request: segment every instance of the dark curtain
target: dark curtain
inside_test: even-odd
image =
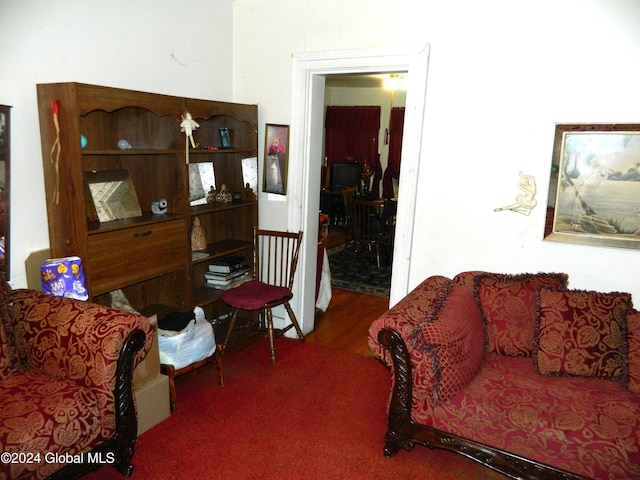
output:
[[[383,198],[394,198],[392,178],[398,179],[400,174],[400,169],[405,108],[403,107],[395,107],[391,109],[390,120],[390,131],[389,150],[388,165],[385,171],[383,179]]]
[[[364,167],[365,163],[370,166],[374,173],[374,178],[372,196],[379,196],[379,183],[382,173],[378,150],[378,142],[380,127],[381,106],[327,106],[325,122],[325,154],[329,168],[334,164],[354,160]]]

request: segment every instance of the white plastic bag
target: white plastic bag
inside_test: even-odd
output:
[[[189,324],[185,329],[178,333],[167,331],[167,336],[163,335],[164,330],[158,329],[158,340],[160,359],[160,363],[173,365],[176,370],[180,369],[211,356],[216,350],[215,336],[212,325],[201,315],[196,312],[196,321]]]

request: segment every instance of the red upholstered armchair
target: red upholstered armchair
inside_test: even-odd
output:
[[[2,347],[0,354],[0,446],[4,456],[0,465],[0,478],[72,478],[106,463],[114,466],[124,475],[129,475],[133,468],[131,463],[137,431],[137,420],[132,387],[133,367],[143,359],[151,345],[152,331],[146,318],[93,304],[59,297],[51,297],[32,290],[11,290],[5,281],[0,286],[0,340]]]

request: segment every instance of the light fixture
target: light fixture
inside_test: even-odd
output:
[[[394,91],[400,89],[404,89],[404,76],[397,74],[392,74],[383,81],[384,88]]]

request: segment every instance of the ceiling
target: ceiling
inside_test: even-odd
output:
[[[375,88],[382,88],[384,80],[388,79],[392,73],[385,73],[383,74],[352,74],[330,75],[326,76],[326,86],[333,87],[342,87]],[[403,74],[407,72],[399,72],[397,74]]]

